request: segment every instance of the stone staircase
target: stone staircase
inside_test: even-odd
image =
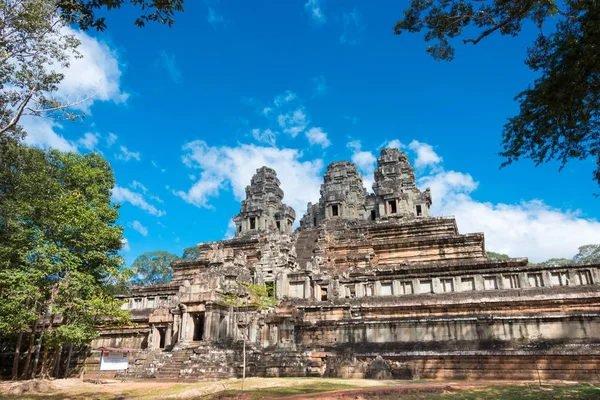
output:
[[[307,262],[309,262],[314,254],[314,250],[319,236],[320,230],[318,229],[308,229],[300,232],[297,240],[295,246],[297,257],[297,262],[301,269],[306,268]]]
[[[171,356],[166,363],[159,367],[155,375],[156,379],[162,381],[179,381],[181,378],[181,373],[186,367],[190,362],[190,357],[193,353],[193,350],[189,349],[179,349],[171,352]]]

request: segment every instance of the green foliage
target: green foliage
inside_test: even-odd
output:
[[[135,274],[131,280],[134,285],[144,286],[168,283],[172,280],[173,272],[171,265],[172,262],[180,260],[179,256],[163,251],[154,251],[145,253],[137,257],[133,264],[133,267]]]
[[[540,75],[532,85],[515,97],[520,106],[520,114],[509,119],[503,130],[503,150],[501,154],[505,159],[503,167],[522,158],[531,158],[536,165],[553,160],[561,161],[561,168],[571,159],[597,158],[597,167],[593,175],[595,181],[600,185],[600,53],[598,45],[600,41],[600,8],[595,0],[566,0],[559,3],[553,0],[490,1],[466,2],[462,0],[412,0],[410,7],[404,14],[404,18],[396,23],[395,33],[425,31],[425,41],[434,43],[426,50],[437,60],[452,60],[454,56],[453,40],[462,36],[464,43],[476,44],[493,33],[518,36],[525,21],[531,21],[539,27],[540,33],[528,51],[526,64]],[[543,25],[550,20],[553,26],[549,34],[544,32]]]
[[[237,308],[248,305],[259,311],[275,307],[277,304],[277,300],[268,285],[264,284],[256,284],[237,282],[238,286],[238,291],[230,293],[223,294],[225,304],[233,306]]]
[[[156,22],[170,26],[174,23],[174,18],[175,12],[183,12],[183,0],[96,0],[92,1],[86,0],[58,0],[56,3],[62,17],[70,24],[77,24],[81,30],[87,30],[93,28],[103,32],[106,27],[106,22],[105,17],[97,16],[101,12],[118,9],[126,3],[139,8],[144,12],[140,16],[136,18],[135,24],[140,27],[144,27],[147,22]]]
[[[59,118],[75,119],[79,116],[68,111],[68,103],[53,95],[65,75],[54,70],[58,67],[67,68],[72,56],[77,57],[78,40],[64,30],[65,24],[57,13],[54,2],[43,0],[0,0],[0,135],[9,134],[22,137],[24,133],[18,124],[20,118],[25,115]],[[50,65],[56,66],[50,69]]]
[[[579,247],[578,252],[573,258],[574,263],[600,263],[600,245],[590,244]]]
[[[570,259],[562,258],[552,258],[538,264],[539,265],[568,265],[573,263],[574,262]]]
[[[509,255],[488,251],[486,252],[489,260],[501,260],[510,259]]]
[[[196,246],[192,246],[184,249],[182,259],[185,260],[192,260],[196,259],[200,257],[201,253],[200,249]]]
[[[84,115],[73,111],[73,106],[89,100],[89,95],[84,93],[68,95],[80,97],[72,101],[66,100],[64,95],[57,95],[58,86],[64,80],[64,72],[69,66],[71,59],[82,56],[77,51],[80,42],[67,28],[75,23],[82,31],[93,28],[101,31],[106,28],[105,17],[97,15],[108,10],[117,9],[128,3],[141,9],[142,13],[135,21],[136,25],[143,26],[148,22],[158,22],[172,26],[175,12],[183,11],[183,0],[38,0],[0,0],[0,135],[12,135],[20,138],[26,134],[18,123],[22,117],[28,115],[47,118],[76,120]]]
[[[106,281],[123,282],[127,277],[122,268],[123,261],[118,252],[121,248],[122,228],[115,223],[118,217],[117,207],[111,203],[110,196],[115,181],[109,163],[97,154],[82,155],[55,151],[44,151],[21,145],[15,140],[5,136],[0,138],[0,334],[25,329],[40,317],[61,314],[62,324],[48,333],[51,342],[57,344],[69,342],[83,344],[95,337],[97,323],[120,324],[128,319],[128,313],[120,310],[121,302],[113,298],[107,290]]]

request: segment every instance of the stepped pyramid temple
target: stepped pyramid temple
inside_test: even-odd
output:
[[[131,325],[122,328],[102,330],[92,347],[125,347],[137,350],[129,355],[129,376],[176,380],[238,377],[242,374],[242,339],[247,338],[247,376],[321,376],[413,379],[417,378],[562,379],[597,380],[600,367],[600,264],[543,266],[529,264],[526,258],[491,260],[486,255],[483,233],[459,233],[455,218],[431,216],[432,193],[417,189],[414,172],[405,153],[389,148],[381,151],[374,175],[373,193],[368,193],[354,164],[346,161],[332,163],[326,168],[319,198],[309,204],[297,230],[292,229],[297,212],[284,204],[284,195],[275,171],[265,166],[257,170],[248,187],[239,214],[232,218],[237,229],[233,239],[199,244],[200,258],[173,263],[174,277],[169,284],[134,288],[123,307],[131,310]],[[272,298],[273,307],[258,308],[243,284],[261,285]],[[91,376],[98,370],[92,359],[87,367]]]

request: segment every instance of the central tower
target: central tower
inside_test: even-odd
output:
[[[277,231],[283,233],[290,233],[295,219],[295,213],[294,209],[282,203],[284,193],[280,186],[280,182],[274,169],[263,166],[257,170],[255,175],[252,177],[250,185],[246,187],[246,199],[242,201],[241,209],[239,214],[233,218],[236,228],[236,237],[248,232],[263,231]]]

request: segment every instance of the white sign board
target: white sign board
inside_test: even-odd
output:
[[[117,352],[104,352],[101,359],[100,370],[124,370],[128,369],[128,357],[127,353]]]

